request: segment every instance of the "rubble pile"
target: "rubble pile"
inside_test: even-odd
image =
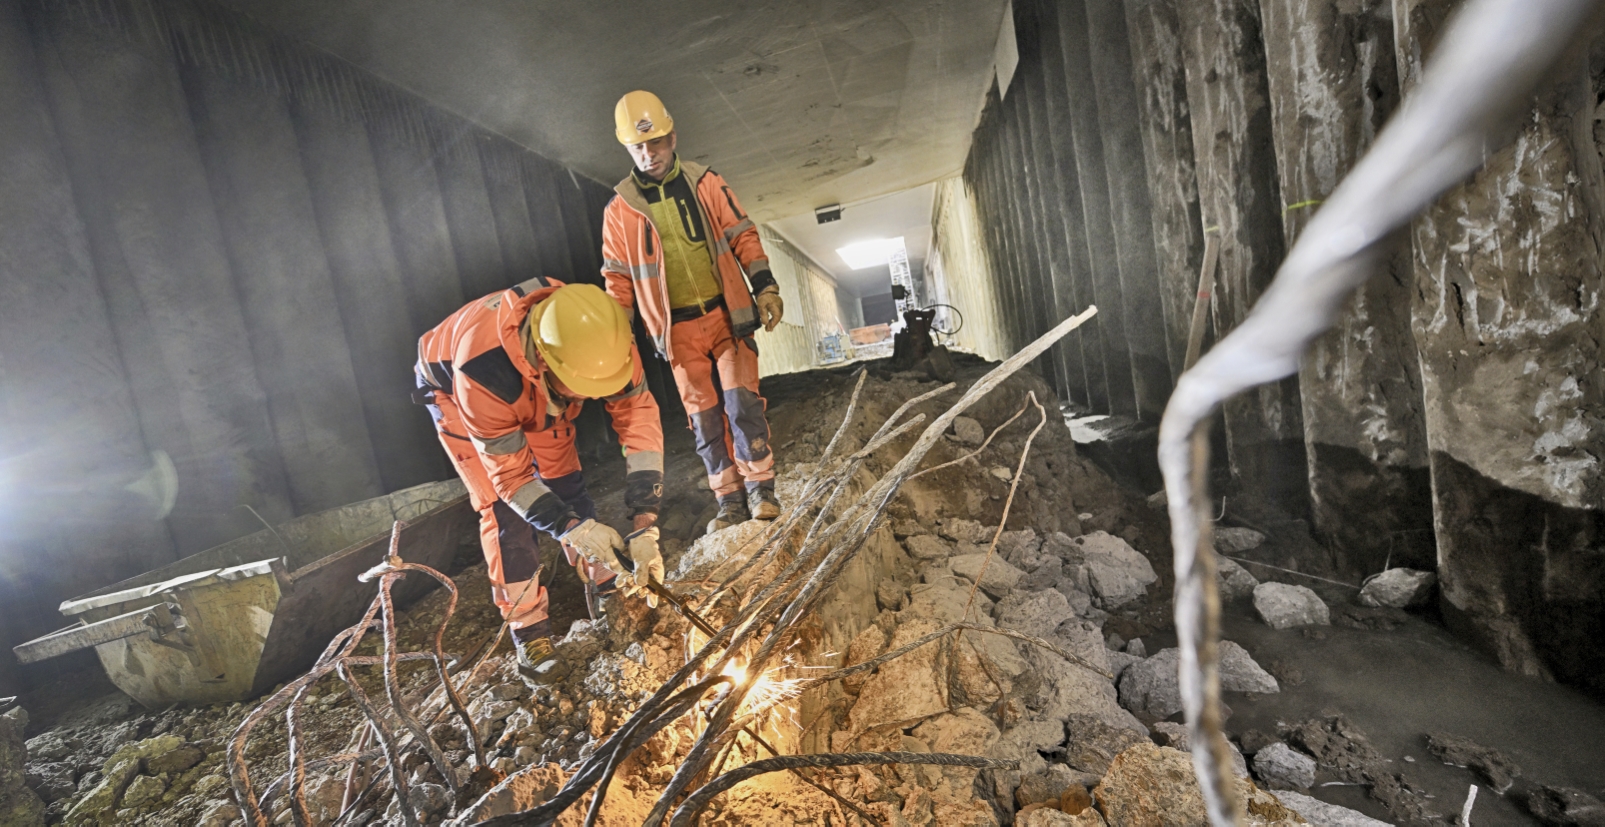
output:
[[[759,775],[714,798],[698,824],[814,825],[876,823],[884,825],[1146,825],[1203,823],[1202,799],[1192,772],[1177,680],[1178,649],[1149,645],[1170,628],[1170,564],[1164,516],[1080,457],[1044,383],[1025,372],[1010,378],[955,421],[900,491],[816,612],[796,626],[779,667],[763,676],[776,696],[747,733],[735,736],[709,776],[779,753],[950,753],[1013,761],[1013,770],[903,764],[841,767]],[[481,767],[457,718],[431,707],[423,721],[464,791],[460,797],[416,744],[401,751],[410,802],[425,824],[469,824],[531,808],[555,796],[572,775],[707,640],[670,607],[610,597],[603,618],[569,624],[545,683],[525,685],[503,635],[462,688],[487,767]],[[12,784],[0,759],[0,805],[54,824],[244,824],[226,772],[224,745],[252,704],[142,711],[114,696],[59,716],[27,742],[25,784]],[[310,759],[304,796],[317,824],[404,824],[378,749],[361,741],[366,722],[342,682],[331,676],[313,684],[298,749]],[[702,538],[698,520],[679,510],[662,518],[669,585],[718,628],[795,554],[810,519],[781,540],[776,555],[728,590],[719,587],[762,546],[769,524],[751,522]],[[1308,789],[1315,767],[1348,766],[1355,780],[1378,784],[1380,769],[1358,741],[1322,738],[1325,724],[1240,742],[1253,763],[1234,757],[1248,824],[1297,823],[1314,805],[1279,799],[1272,789]],[[789,395],[784,381],[771,391],[782,503],[795,503],[846,411],[853,383],[847,374],[815,374]],[[706,725],[709,701],[660,730],[619,765],[600,810],[599,825],[640,825]],[[280,714],[255,728],[245,753],[255,791],[274,824],[291,824],[286,731]],[[839,456],[859,451],[902,402],[941,387],[918,373],[875,373],[844,431]],[[499,624],[481,564],[454,576],[461,594],[444,649],[466,663],[497,635]],[[1316,622],[1326,607],[1223,561],[1222,592],[1293,624]],[[1281,685],[1238,644],[1222,642],[1221,678],[1228,692],[1275,693]],[[401,651],[424,651],[445,604],[438,591],[406,613],[397,630]],[[893,466],[914,442],[918,427],[868,456],[835,512]],[[970,624],[855,674],[792,692],[825,672],[878,659],[958,623]],[[434,679],[430,668],[413,662],[401,666],[402,690],[418,711]],[[697,463],[686,462],[666,501],[694,500]],[[1225,529],[1217,539],[1231,552],[1246,551],[1265,538],[1245,529]],[[952,405],[962,386],[912,408],[929,420]],[[0,718],[0,758],[22,765],[6,735],[27,724]],[[1043,418],[1028,401],[1032,393],[1049,408],[1016,479],[1028,437]],[[556,822],[580,825],[594,788]],[[362,679],[373,697],[383,697],[375,668]],[[975,381],[985,366],[968,366],[959,384]],[[377,653],[377,634],[358,651]],[[604,512],[617,492],[598,494]]]

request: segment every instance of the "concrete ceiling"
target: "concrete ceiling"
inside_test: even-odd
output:
[[[755,218],[767,221],[801,213],[823,204],[858,201],[915,187],[960,170],[990,76],[1007,0],[679,0],[580,3],[569,0],[218,0],[284,33],[313,44],[603,182],[616,181],[628,171],[628,159],[612,136],[611,110],[619,95],[638,87],[658,92],[676,119],[682,156],[710,163],[731,181]]]
[[[931,213],[935,190],[934,183],[864,202],[844,205],[841,220],[819,225],[811,212],[773,222],[773,228],[827,271],[840,286],[859,296],[890,293],[890,271],[887,265],[852,271],[836,252],[840,248],[860,241],[903,236],[912,272],[922,271],[931,238]]]

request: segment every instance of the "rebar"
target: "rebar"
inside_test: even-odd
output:
[[[1480,166],[1558,57],[1595,32],[1600,5],[1596,0],[1469,0],[1446,31],[1420,81],[1372,146],[1312,218],[1250,316],[1178,379],[1161,423],[1158,453],[1168,499],[1174,552],[1176,627],[1181,657],[1180,681],[1195,766],[1211,825],[1234,825],[1240,813],[1220,722],[1216,652],[1219,607],[1206,507],[1207,422],[1225,400],[1250,388],[1292,375],[1311,342],[1334,324],[1337,314],[1362,283],[1373,275],[1387,240],[1443,192]]]
[[[862,753],[824,753],[783,756],[755,761],[719,776],[693,793],[675,812],[670,827],[689,827],[700,812],[714,797],[748,779],[768,773],[805,767],[837,767],[862,765],[915,764],[960,767],[976,769],[1018,769],[1018,761],[1011,759],[996,759],[958,754],[893,752],[881,753],[866,752]]]

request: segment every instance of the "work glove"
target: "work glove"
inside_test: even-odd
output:
[[[771,331],[781,322],[784,308],[778,285],[769,285],[755,297],[759,318],[766,331]]]
[[[629,534],[627,540],[627,553],[633,562],[635,568],[625,589],[626,594],[632,596],[639,594],[644,596],[649,607],[656,608],[658,604],[658,595],[646,588],[649,582],[663,583],[664,565],[659,546],[659,529],[655,525]]]
[[[608,526],[593,519],[586,519],[559,537],[560,542],[573,549],[586,558],[608,569],[618,575],[628,574],[629,568],[618,558],[618,552],[624,548],[624,544],[618,532]]]

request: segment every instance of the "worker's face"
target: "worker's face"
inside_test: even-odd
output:
[[[626,146],[638,170],[656,180],[661,180],[672,164],[677,143],[677,136],[674,131],[668,134],[642,143]]]

